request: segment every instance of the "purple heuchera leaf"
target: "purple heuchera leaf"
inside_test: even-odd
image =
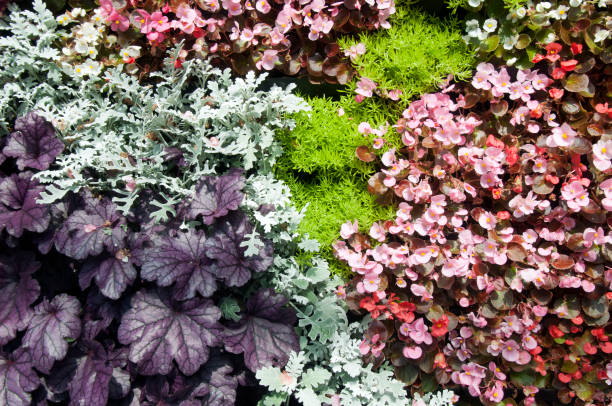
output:
[[[138,365],[142,375],[166,374],[172,369],[172,360],[175,360],[180,370],[187,375],[195,373],[208,359],[209,352],[208,347],[217,345],[221,326],[217,323],[221,316],[221,310],[214,306],[211,300],[196,298],[182,302],[173,302],[167,290],[158,289],[157,291],[140,291],[132,298],[131,307],[123,316],[118,331],[118,340],[125,345],[130,345],[129,359]]]
[[[193,382],[194,388],[190,396],[192,398],[204,398],[202,402],[197,404],[204,404],[208,406],[222,406],[235,404],[236,398],[236,392],[238,385],[238,381],[236,377],[231,375],[233,369],[230,361],[226,359],[216,351],[211,356],[208,362],[199,370],[197,374],[190,378]]]
[[[231,210],[236,210],[242,201],[243,197],[242,189],[245,183],[240,169],[233,169],[221,177],[207,176],[203,177],[196,190],[194,198],[191,204],[190,213],[194,218],[201,214],[204,223],[209,225],[213,223],[214,219],[220,217],[224,216]]]
[[[271,244],[269,242],[260,248],[258,255],[247,257],[243,256],[247,248],[239,246],[243,240],[245,235],[251,233],[253,228],[246,215],[241,213],[233,216],[220,227],[216,231],[213,238],[209,238],[205,243],[206,255],[211,258],[216,260],[217,277],[223,279],[228,286],[243,286],[251,277],[251,272],[261,272],[266,270],[273,262],[273,252]]]
[[[127,287],[133,283],[136,278],[137,274],[133,261],[130,258],[130,252],[126,249],[119,249],[112,255],[104,256],[100,258],[89,259],[83,266],[79,275],[79,284],[82,289],[86,289],[94,278],[97,285],[103,295],[112,299],[119,299]]]
[[[0,405],[15,406],[29,406],[31,402],[31,397],[29,393],[33,391],[38,387],[40,382],[36,373],[32,368],[32,364],[30,354],[21,347],[7,357],[0,353]]]
[[[299,340],[293,328],[296,318],[294,310],[282,307],[288,302],[286,298],[270,289],[261,289],[250,298],[247,303],[247,311],[240,321],[229,326],[224,333],[224,345],[227,351],[237,354],[244,352],[245,365],[253,372],[263,367],[271,365],[284,366],[288,360],[291,351],[299,351]]]
[[[40,267],[40,263],[34,261],[34,254],[19,252],[10,256],[0,256],[0,345],[5,344],[15,337],[16,331],[25,329],[29,320],[31,313],[30,305],[37,299],[40,293],[40,287],[37,281],[30,276]]]
[[[81,322],[79,316],[81,308],[79,301],[75,298],[65,294],[57,295],[51,302],[45,299],[36,307],[23,340],[23,346],[29,349],[34,364],[41,372],[48,373],[55,361],[63,359],[68,351],[68,344],[67,339],[77,339],[81,332]]]
[[[36,180],[31,179],[32,172],[22,172],[5,178],[0,181],[0,230],[5,227],[9,234],[15,237],[21,237],[24,230],[40,233],[46,230],[49,224],[50,216],[48,208],[37,203],[40,193],[44,190],[44,186],[39,184]]]
[[[175,237],[161,237],[154,241],[154,245],[144,251],[141,273],[142,278],[151,281],[156,281],[159,286],[168,286],[176,282],[175,297],[180,300],[190,299],[195,296],[196,291],[207,298],[216,291],[216,282],[213,273],[212,262],[205,255],[205,237],[202,232],[191,230],[184,233],[180,233]]]
[[[27,167],[40,170],[46,170],[54,160],[64,149],[64,145],[58,138],[52,125],[42,117],[33,112],[31,112],[16,120],[15,125],[15,130],[10,136],[7,144],[3,151],[4,155],[9,157],[18,158],[16,162],[20,171]]]
[[[74,259],[82,259],[100,254],[105,247],[112,252],[122,248],[127,233],[124,229],[125,220],[116,210],[116,206],[106,198],[99,201],[86,201],[86,210],[76,210],[68,217],[63,226],[57,233],[55,239],[55,246],[58,251]]]
[[[113,368],[107,361],[107,354],[102,345],[96,342],[88,342],[85,355],[77,359],[77,367],[73,377],[68,383],[68,387],[70,395],[70,406],[88,405],[89,406],[106,406],[108,401],[109,387],[113,372]]]

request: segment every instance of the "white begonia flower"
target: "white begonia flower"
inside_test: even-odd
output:
[[[78,37],[75,41],[74,50],[75,51],[80,54],[87,54],[90,47],[88,42],[83,40],[79,38]]]
[[[73,71],[75,75],[80,76],[78,77],[83,77],[86,73],[83,63],[75,66]]]
[[[112,35],[107,35],[105,41],[106,46],[112,46],[117,43],[118,38],[116,37],[118,36],[114,35],[110,34]]]
[[[608,38],[608,37],[610,33],[608,30],[602,29],[595,34],[594,38],[594,42],[601,42]]]
[[[74,21],[70,16],[66,14],[62,14],[56,18],[56,21],[61,25],[66,25]]]
[[[483,30],[488,32],[490,33],[494,32],[497,28],[497,23],[496,19],[490,18],[486,20],[485,19],[483,26]]]
[[[516,63],[517,59],[517,57],[513,57],[509,59],[506,62],[508,66],[512,66]]]
[[[597,3],[598,7],[605,8],[607,7],[607,0],[599,0],[598,5]]]
[[[514,45],[517,43],[519,35],[517,34],[513,34],[515,35],[508,36],[504,36],[500,39],[502,39],[503,47],[504,49],[509,50],[513,49]]]
[[[518,17],[522,18],[526,16],[527,11],[525,7],[520,7],[516,9],[516,13],[518,16]]]
[[[67,56],[70,56],[74,54],[75,53],[73,49],[69,47],[63,47],[62,49],[62,53]]]
[[[83,18],[86,14],[85,10],[78,7],[71,10],[70,13],[73,17],[79,17],[83,16]]]
[[[126,48],[125,48],[120,51],[120,55],[124,60],[129,58],[131,57],[137,59],[140,55],[140,51],[141,47],[139,46],[130,46]]]
[[[100,35],[98,31],[95,26],[91,23],[86,22],[82,24],[80,28],[76,31],[77,36],[83,39],[88,42],[96,42]]]
[[[578,7],[582,4],[582,0],[570,0],[569,3],[570,6],[573,7]]]
[[[549,16],[555,19],[559,20],[563,20],[567,18],[567,12],[569,9],[569,7],[562,5],[557,8],[558,9],[552,10],[549,14]]]
[[[101,73],[102,69],[102,65],[100,62],[93,60],[88,59],[80,66],[82,66],[84,70],[86,75],[93,76],[97,76]]]
[[[478,20],[474,19],[466,21],[466,31],[469,36],[475,37],[479,36],[475,33],[480,32],[480,26]]]
[[[483,0],[468,0],[469,7],[470,6],[475,8],[480,6]]]
[[[551,3],[549,2],[541,2],[536,5],[536,11],[541,13],[551,8]]]
[[[98,53],[97,48],[89,46],[87,50],[86,55],[91,58],[95,58],[97,55],[97,51]]]
[[[555,41],[556,37],[554,33],[552,32],[550,32],[544,37],[543,42],[546,44],[548,44],[554,41]]]

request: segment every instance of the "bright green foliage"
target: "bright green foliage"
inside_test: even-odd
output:
[[[367,228],[374,221],[393,216],[392,208],[378,205],[374,196],[368,193],[366,184],[369,176],[375,172],[374,166],[356,159],[355,151],[358,146],[367,143],[367,139],[357,131],[358,124],[363,120],[378,125],[384,124],[384,114],[369,116],[368,111],[362,109],[347,96],[338,101],[325,98],[312,98],[307,100],[313,111],[298,113],[295,118],[295,130],[281,134],[284,154],[279,160],[276,167],[277,174],[291,187],[294,202],[299,209],[307,205],[305,216],[298,229],[303,233],[307,233],[321,243],[320,251],[329,261],[334,273],[342,273],[341,269],[345,269],[332,256],[331,244],[337,239],[341,225],[348,219],[357,219],[360,225]],[[400,141],[393,129],[389,129],[389,139],[396,144]],[[339,117],[338,111],[343,106],[345,114]]]
[[[376,203],[376,197],[367,192],[366,181],[349,176],[343,177],[336,177],[332,175],[314,178],[309,181],[299,180],[294,177],[285,177],[285,181],[292,190],[294,204],[299,208],[308,204],[305,216],[298,229],[303,233],[307,232],[321,243],[321,253],[329,255],[329,261],[333,271],[337,273],[339,269],[343,269],[331,255],[331,244],[338,238],[340,227],[348,219],[352,220],[356,219],[363,230],[367,230],[373,222],[383,219],[391,219],[396,211],[392,206],[382,206]]]
[[[373,80],[383,92],[398,89],[402,91],[402,100],[407,101],[430,90],[445,81],[450,73],[460,80],[470,76],[474,58],[462,40],[460,27],[454,19],[441,20],[415,9],[399,7],[392,20],[390,30],[381,30],[373,34],[363,33],[357,38],[345,38],[339,43],[344,50],[360,42],[366,45],[366,53],[355,60],[354,65],[361,76]]]

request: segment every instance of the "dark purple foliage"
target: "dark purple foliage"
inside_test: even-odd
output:
[[[239,322],[225,329],[223,342],[226,350],[236,354],[244,352],[245,365],[252,371],[271,365],[284,365],[287,361],[291,351],[299,351],[299,343],[298,338],[291,325],[296,321],[295,311],[282,307],[288,302],[284,296],[274,293],[273,289],[261,289],[248,300],[246,313]]]
[[[154,245],[144,251],[141,273],[142,278],[151,281],[156,281],[159,286],[168,286],[176,282],[175,293],[178,299],[192,299],[197,292],[206,297],[212,296],[217,287],[213,273],[212,261],[205,256],[205,243],[206,239],[203,232],[191,230],[184,233],[179,232],[176,237],[160,237],[154,240]]]
[[[32,356],[32,362],[40,372],[48,373],[53,365],[54,361],[63,359],[67,354],[69,345],[67,339],[76,340],[81,334],[81,322],[79,315],[81,308],[79,301],[75,298],[66,294],[62,294],[57,296],[50,302],[45,299],[36,307],[23,340],[23,346],[29,349]]]
[[[194,218],[201,214],[204,223],[209,225],[213,223],[215,218],[224,216],[231,210],[236,210],[242,201],[243,197],[242,189],[244,186],[244,180],[242,176],[242,171],[238,169],[232,169],[225,175],[218,177],[207,176],[203,178],[198,187],[191,205],[190,213]]]
[[[40,263],[36,262],[33,255],[23,252],[19,252],[9,256],[0,256],[0,345],[5,344],[15,337],[16,332],[22,330],[26,327],[32,311],[30,306],[38,297],[40,293],[40,288],[38,282],[32,278],[32,274],[40,267]]]
[[[251,277],[251,272],[261,272],[266,270],[273,262],[273,252],[271,244],[267,243],[260,248],[258,255],[247,257],[243,256],[246,248],[240,246],[246,235],[252,232],[253,228],[249,221],[247,216],[243,214],[238,214],[232,217],[231,221],[224,222],[222,226],[218,228],[213,237],[208,239],[205,244],[206,251],[206,255],[211,258],[216,260],[217,277],[223,280],[229,286],[241,286],[248,282]]]
[[[15,121],[15,130],[10,136],[7,144],[3,150],[3,154],[8,157],[17,158],[16,162],[19,169],[22,170],[26,167],[41,170],[46,170],[54,160],[64,149],[64,145],[57,137],[54,129],[51,124],[42,117],[33,112],[31,112]]]
[[[194,386],[191,396],[193,398],[203,398],[203,404],[210,406],[217,406],[234,405],[236,398],[236,390],[238,386],[238,379],[232,375],[233,369],[230,362],[219,354],[215,353],[210,358],[206,364],[198,371],[197,375],[190,378]]]
[[[101,258],[97,258],[89,259],[83,266],[79,275],[79,284],[83,290],[90,286],[92,279],[94,279],[101,293],[107,297],[113,299],[119,299],[127,287],[133,283],[137,276],[137,272],[131,259],[129,251],[125,249],[119,249],[112,255],[105,255]]]
[[[24,230],[40,233],[46,230],[49,224],[50,216],[48,208],[38,204],[36,201],[39,197],[40,193],[44,190],[44,186],[39,184],[36,180],[31,179],[32,173],[28,172],[22,172],[0,180],[0,229],[5,228],[9,234],[15,237],[21,237]]]
[[[211,300],[196,298],[181,302],[174,302],[166,289],[156,291],[140,291],[132,298],[131,307],[123,316],[118,331],[119,342],[130,347],[129,359],[138,365],[141,373],[145,375],[168,374],[172,367],[172,360],[176,361],[179,369],[186,375],[194,374],[208,358],[208,347],[217,345],[221,326],[217,323],[221,316],[221,310],[214,306]]]
[[[221,177],[204,176],[193,200],[175,205],[176,216],[161,225],[151,220],[151,200],[157,197],[155,190],[145,190],[128,216],[124,217],[117,211],[110,194],[94,197],[90,192],[70,193],[52,206],[35,203],[44,189],[24,167],[36,171],[49,168],[63,147],[50,124],[33,113],[19,119],[11,136],[0,139],[0,160],[7,159],[0,178],[0,406],[63,404],[71,406],[136,406],[157,405],[196,406],[222,406],[235,404],[238,387],[256,383],[253,372],[259,366],[285,363],[291,350],[299,349],[293,328],[295,312],[284,307],[286,299],[270,290],[260,290],[247,301],[243,294],[261,288],[257,280],[247,285],[254,273],[265,271],[273,261],[273,246],[267,239],[256,254],[246,257],[242,243],[254,229],[246,214],[238,209],[243,198],[244,181],[241,170],[233,169]],[[244,312],[240,321],[222,320],[222,312],[216,304],[223,298],[234,298]],[[182,151],[176,150],[167,158],[180,162]]]
[[[123,241],[127,234],[123,227],[125,220],[116,210],[115,205],[107,199],[100,200],[87,198],[86,209],[74,211],[68,218],[55,236],[55,245],[58,251],[74,259],[82,259],[102,253],[104,246],[112,252],[123,247]]]
[[[31,399],[30,393],[38,387],[40,380],[36,373],[33,369],[30,354],[26,351],[22,349],[18,349],[6,357],[0,352],[0,405],[15,406],[29,406]]]

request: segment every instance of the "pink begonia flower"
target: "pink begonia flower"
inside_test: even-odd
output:
[[[365,135],[369,134],[372,132],[372,128],[368,122],[361,122],[358,126],[358,132]]]
[[[357,220],[354,220],[353,224],[349,221],[348,221],[341,226],[340,234],[343,239],[348,239],[354,234],[358,232],[358,224]]]
[[[498,72],[493,72],[491,81],[494,86],[492,89],[492,93],[494,97],[499,97],[506,93],[510,92],[511,79],[505,68],[501,68]]]
[[[532,83],[533,88],[536,90],[542,90],[546,88],[551,81],[546,75],[542,74],[536,74],[533,78],[531,83]]]
[[[110,16],[113,12],[116,12],[113,5],[112,4],[111,0],[100,0],[100,6],[99,11],[100,9],[100,14],[102,17],[106,17]]]
[[[256,3],[256,10],[262,13],[262,14],[266,14],[270,12],[271,8],[271,6],[267,0],[257,0]]]
[[[610,381],[611,379],[612,381],[612,362],[609,362],[606,367],[606,375]]]
[[[373,223],[370,229],[369,234],[372,238],[380,242],[384,241],[386,237],[386,232],[381,222],[376,222],[374,223]]]
[[[571,210],[576,212],[581,210],[581,208],[586,206],[589,204],[589,200],[588,192],[584,188],[581,182],[576,180],[569,183],[561,187],[561,195],[562,199],[566,200],[568,206]]]
[[[532,214],[540,202],[536,199],[536,195],[530,190],[528,194],[524,199],[521,195],[517,195],[510,200],[508,204],[511,209],[513,209],[513,217],[520,218]]]
[[[250,42],[254,39],[254,35],[252,31],[248,28],[244,28],[241,32],[240,37],[241,40],[245,42]]]
[[[598,227],[598,229],[596,230],[592,228],[588,228],[584,230],[583,234],[584,246],[590,247],[592,244],[601,245],[605,244],[606,240],[605,232],[602,227]]]
[[[128,18],[120,14],[116,10],[112,10],[114,11],[108,16],[107,21],[111,23],[110,27],[112,31],[119,31],[124,32],[128,30],[130,25]]]
[[[417,346],[411,347],[406,346],[403,350],[403,355],[407,358],[412,359],[416,359],[420,358],[422,354],[422,350],[421,348]]]
[[[238,1],[230,0],[223,0],[222,3],[223,8],[228,11],[229,17],[234,16],[242,14],[243,10],[242,11],[242,6],[239,0]]]
[[[359,350],[362,355],[367,355],[371,351],[374,356],[376,357],[380,356],[386,344],[382,341],[379,341],[380,338],[380,334],[376,334],[372,337],[371,341],[366,338],[365,337],[359,347]]]
[[[417,344],[423,344],[430,345],[433,341],[431,334],[428,332],[428,328],[425,324],[423,318],[419,318],[409,325],[408,330],[408,334],[411,339]]]
[[[485,393],[485,397],[490,401],[495,402],[500,402],[503,400],[504,396],[503,384],[499,381],[496,381],[493,387],[489,388]]]
[[[480,316],[476,316],[472,311],[468,315],[468,320],[470,320],[475,327],[481,328],[485,327],[488,323],[485,318]]]
[[[278,54],[277,56],[278,51],[274,50],[265,50],[263,56],[261,60],[262,63],[262,67],[266,70],[272,70],[275,66],[275,65],[278,60]]]
[[[171,27],[168,21],[168,16],[163,15],[161,11],[156,11],[150,15],[150,20],[149,25],[150,23],[149,31],[154,30],[158,32],[163,32],[168,31]]]
[[[321,15],[317,15],[317,16],[312,22],[310,27],[310,31],[308,37],[311,41],[315,41],[319,39],[323,34],[329,33],[334,24],[332,20],[327,19]]]
[[[581,286],[581,281],[580,277],[564,275],[560,277],[559,286],[561,288],[580,288]]]
[[[513,339],[505,341],[502,345],[502,354],[503,358],[510,362],[515,362],[519,360],[519,351],[520,347]]]
[[[456,258],[451,258],[446,261],[442,268],[441,273],[445,276],[449,278],[455,276],[462,277],[466,275],[469,269],[469,262],[466,258],[458,257]]]
[[[585,279],[584,281],[583,279],[581,285],[583,290],[587,293],[590,293],[594,291],[596,287],[596,285],[592,282],[588,280]]]
[[[361,77],[359,81],[357,83],[357,87],[355,91],[358,95],[361,95],[365,97],[372,97],[373,93],[371,93],[375,90],[377,86],[375,82],[370,79],[365,77]]]
[[[331,398],[331,406],[341,406],[341,398],[339,394],[333,394]]]
[[[536,305],[532,308],[532,309],[535,315],[539,317],[544,317],[548,313],[548,309],[546,306]]]
[[[604,141],[599,141],[593,145],[593,163],[596,168],[601,171],[604,171],[612,167],[612,140]]]
[[[487,230],[491,230],[494,229],[497,223],[497,219],[492,213],[485,211],[485,212],[481,214],[478,220],[479,225],[483,228]]]
[[[380,279],[376,273],[371,273],[364,276],[363,283],[364,289],[365,291],[370,293],[378,290]]]
[[[478,387],[483,379],[486,375],[486,369],[480,365],[471,362],[466,365],[462,365],[463,372],[460,373],[458,377],[461,384],[466,386],[470,389],[470,393],[477,392],[475,393],[480,394],[480,390]]]
[[[533,337],[529,335],[525,335],[522,339],[522,345],[525,350],[532,350],[536,348],[538,344],[537,343],[537,342]]]
[[[489,370],[492,372],[493,372],[495,378],[499,380],[506,380],[506,376],[500,369],[495,363],[496,362],[491,361],[488,366]]]
[[[563,123],[560,127],[552,128],[552,135],[547,136],[546,142],[547,146],[552,147],[566,147],[571,146],[577,134],[567,123]]]
[[[361,43],[352,46],[347,50],[344,52],[345,56],[349,56],[351,60],[351,61],[355,62],[359,56],[365,54],[366,50],[365,44]]]
[[[421,300],[426,302],[432,299],[433,297],[425,287],[421,285],[417,284],[411,284],[411,285],[410,289],[413,294],[418,297],[421,297]]]

